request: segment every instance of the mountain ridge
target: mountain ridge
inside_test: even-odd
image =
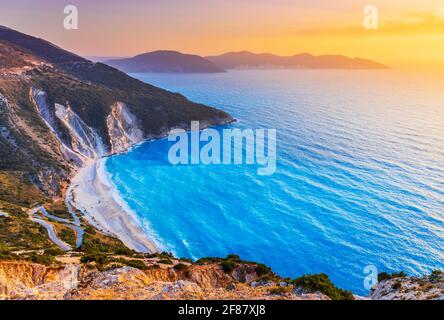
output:
[[[357,57],[353,58],[338,54],[334,54],[314,55],[308,52],[286,56],[269,53],[255,53],[246,50],[233,52],[228,52],[221,55],[211,56],[204,56],[185,54],[177,51],[167,50],[158,50],[137,55],[130,58],[113,59],[105,60],[104,63],[128,73],[144,72],[175,73],[196,73],[200,72],[209,73],[223,72],[232,69],[338,69],[361,70],[381,70],[390,69],[388,66],[371,60]]]
[[[343,55],[332,54],[326,55],[315,55],[308,53],[304,53],[288,56],[284,56],[268,53],[255,53],[248,51],[238,51],[236,52],[228,52],[221,55],[211,56],[205,56],[206,59],[225,69],[245,69],[268,68],[299,69],[389,69],[388,66],[373,61],[368,59],[358,58],[350,58]]]
[[[158,51],[149,52],[137,55],[131,58],[115,59],[103,61],[104,63],[114,67],[125,72],[148,72],[171,73],[219,73],[225,71],[204,58],[197,55],[185,54],[177,51],[167,50],[156,50]]]

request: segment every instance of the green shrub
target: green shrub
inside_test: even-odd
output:
[[[96,234],[96,231],[94,227],[88,224],[84,229],[84,232],[89,234],[94,235]]]
[[[241,262],[240,256],[235,254],[228,254],[226,258],[226,260],[230,260],[238,262]]]
[[[140,260],[119,259],[118,259],[116,261],[121,263],[127,266],[142,270],[144,270],[148,269],[148,268],[144,262]]]
[[[231,273],[235,268],[237,264],[235,261],[231,260],[225,260],[220,264],[222,268],[225,273]]]
[[[402,285],[401,281],[400,280],[396,280],[392,287],[392,288],[396,290],[401,289]]]
[[[94,262],[99,265],[103,265],[107,263],[108,263],[109,259],[108,258],[105,254],[99,253],[90,253],[92,254],[88,254],[84,255],[81,259],[81,262],[84,263]]]
[[[44,254],[47,255],[56,256],[63,255],[64,253],[64,251],[62,249],[58,248],[51,248],[44,250]]]
[[[96,232],[94,228],[86,232],[88,228],[86,226],[82,246],[77,250],[87,254],[104,253],[126,255],[133,256],[133,251],[129,249],[118,239]],[[93,230],[93,233],[89,232]]]
[[[162,259],[157,262],[160,264],[166,264],[171,265],[174,263],[170,260],[172,259],[167,258],[166,259]]]
[[[439,276],[443,274],[443,272],[439,270],[434,270],[431,272],[431,276]]]
[[[158,257],[162,259],[170,259],[174,258],[174,255],[172,253],[168,252],[163,252],[159,254],[158,253]]]
[[[433,270],[430,276],[430,279],[433,281],[441,281],[441,277],[444,273],[443,272],[438,270],[434,270],[434,272]]]
[[[320,292],[324,294],[334,300],[353,300],[354,298],[352,292],[348,291],[338,288],[332,283],[327,275],[323,273],[318,274],[304,275],[292,281],[296,287],[302,288],[304,291],[312,293],[316,292]]]
[[[174,270],[178,272],[182,272],[188,269],[188,266],[182,263],[179,263],[174,266]]]
[[[277,283],[277,282],[285,281],[281,277],[273,273],[271,273],[263,275],[256,280],[256,282],[273,282]],[[291,282],[293,282],[290,279],[286,279],[288,280],[284,282],[290,283]]]
[[[0,259],[6,260],[15,259],[17,256],[10,251],[10,250],[6,248],[1,246],[1,243],[0,245]]]
[[[138,253],[137,252],[131,249],[121,246],[123,247],[119,247],[113,252],[117,255],[122,255],[132,257],[130,256],[134,256]]]
[[[196,264],[215,263],[219,263],[223,261],[224,259],[216,257],[204,257],[199,259],[196,262]]]
[[[74,247],[76,246],[76,242],[77,238],[76,236],[76,232],[69,228],[62,228],[58,233],[59,238],[68,244]]]
[[[272,272],[271,268],[263,264],[259,264],[255,267],[255,271],[259,278],[260,277],[261,277],[268,274],[272,274]]]
[[[379,273],[378,276],[378,282],[391,279],[398,278],[406,277],[406,274],[402,271],[398,272],[392,273],[391,274],[384,272]]]
[[[50,265],[55,263],[55,261],[54,256],[51,255],[39,254],[35,252],[31,252],[24,255],[25,260],[35,263],[37,263],[46,265]]]
[[[277,295],[281,295],[287,293],[291,290],[291,287],[276,286],[269,289],[269,293],[272,294]]]

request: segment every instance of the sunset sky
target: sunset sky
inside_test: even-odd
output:
[[[353,57],[357,56],[372,59],[396,68],[413,68],[444,69],[444,0],[290,0],[263,1],[259,0],[181,0],[156,1],[142,0],[98,0],[94,1],[80,0],[1,0],[0,24],[46,39],[64,48],[85,56],[128,56],[159,49],[168,49],[203,55],[218,54],[230,51],[249,50],[255,52],[267,52],[288,55],[305,52],[316,54],[341,54]],[[69,4],[77,5],[79,12],[79,30],[64,30],[63,25],[63,8]],[[378,30],[366,30],[363,26],[364,15],[363,10],[366,5],[374,5],[379,9],[380,23]]]

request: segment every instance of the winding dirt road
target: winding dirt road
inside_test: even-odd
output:
[[[70,212],[74,219],[74,222],[63,218],[57,217],[48,213],[46,209],[43,206],[39,206],[32,209],[28,212],[30,220],[43,226],[47,230],[50,240],[64,251],[69,251],[73,248],[65,242],[58,238],[54,229],[53,225],[41,219],[34,217],[37,212],[41,212],[43,216],[53,220],[61,223],[75,231],[77,236],[76,241],[76,248],[78,248],[82,245],[83,241],[84,230],[80,226],[80,220],[71,209]]]

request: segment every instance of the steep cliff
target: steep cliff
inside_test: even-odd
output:
[[[64,50],[44,40],[32,37],[1,26],[0,33],[0,172],[10,179],[20,177],[19,181],[36,186],[40,193],[38,197],[25,196],[17,200],[13,193],[0,193],[0,209],[6,203],[17,204],[28,207],[44,198],[49,200],[61,195],[66,187],[66,182],[71,173],[89,159],[124,151],[130,146],[142,140],[163,136],[173,127],[189,128],[191,120],[199,120],[206,126],[228,123],[234,120],[223,111],[191,102],[182,96],[141,82],[107,65],[92,62]]]
[[[79,279],[79,274],[81,269],[79,265],[68,265],[61,267],[49,267],[44,265],[32,263],[10,262],[0,263],[0,298],[17,299],[28,299],[41,297],[47,299],[62,299],[66,292],[74,289],[78,287]]]
[[[256,283],[258,276],[252,267],[248,265],[241,265],[231,274],[225,273],[219,265],[213,263],[201,265],[193,264],[186,266],[184,271],[177,267],[155,266],[142,270],[131,267],[117,267],[102,271],[75,263],[49,267],[40,264],[24,262],[0,262],[0,299],[25,299],[109,300],[159,300],[182,299],[249,299],[326,300],[330,298],[319,292],[303,293],[295,289],[292,285],[284,283],[278,284],[270,282]],[[238,277],[238,273],[246,273],[251,281],[245,281],[244,277]]]
[[[162,264],[161,260],[151,258],[144,260],[144,269],[125,266],[116,266],[108,268],[98,268],[93,264],[86,265],[75,261],[75,258],[66,258],[69,262],[57,265],[47,266],[38,263],[0,261],[0,299],[60,299],[75,300],[145,300],[194,299],[203,300],[207,299],[218,300],[230,299],[241,300],[332,300],[331,290],[323,290],[321,283],[310,289],[298,286],[298,280],[293,281],[280,278],[274,274],[261,275],[256,263],[240,263],[232,271],[227,271],[214,261],[203,263],[191,263],[173,259],[171,264]],[[367,297],[355,297],[360,299],[375,300],[444,300],[444,273],[435,272],[423,278],[405,277],[380,281]]]
[[[107,120],[108,133],[110,138],[111,150],[112,153],[117,153],[125,151],[131,146],[139,142],[143,139],[143,132],[140,127],[140,123],[136,116],[130,112],[125,104],[121,102],[116,102],[112,107],[110,115],[108,115]]]
[[[444,300],[444,273],[440,271],[434,271],[429,275],[421,277],[417,277],[395,276],[388,279],[381,280],[377,286],[371,293],[369,297],[370,299],[381,300]]]
[[[93,159],[107,154],[106,148],[97,132],[86,124],[71,108],[70,106],[66,107],[63,105],[55,103],[53,108],[47,103],[47,94],[43,91],[32,87],[30,90],[30,98],[40,116],[59,143],[60,150],[66,160],[73,162],[76,166],[80,166],[88,159]],[[62,127],[67,133],[67,139],[65,139],[66,135],[62,132]]]

